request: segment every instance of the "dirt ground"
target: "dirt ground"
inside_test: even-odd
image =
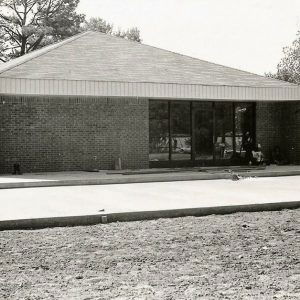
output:
[[[300,209],[274,212],[242,213],[221,216],[195,217],[109,224],[83,227],[63,228],[29,231],[8,231],[0,232],[0,299],[300,299]]]

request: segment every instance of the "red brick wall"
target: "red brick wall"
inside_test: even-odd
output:
[[[92,98],[27,97],[16,97],[0,96],[0,173],[11,173],[13,163],[19,162],[23,172],[29,172],[97,169],[113,169],[115,161],[119,156],[122,160],[122,168],[148,168],[148,152],[149,128],[148,101],[143,99]],[[256,108],[256,132],[257,142],[261,144],[265,154],[269,158],[272,149],[277,145],[284,151],[292,163],[300,163],[300,102],[274,103],[258,102]]]
[[[113,169],[115,161],[119,156],[122,160],[122,168],[148,168],[148,141],[149,137],[148,122],[148,101],[139,99],[76,98],[42,97],[16,97],[0,96],[0,173],[10,173],[14,162],[20,163],[23,172],[75,170],[82,170],[94,168],[105,169]]]
[[[258,102],[256,108],[256,130],[257,142],[261,144],[263,150],[267,157],[270,157],[271,151],[275,146],[279,146],[291,163],[300,163],[300,101],[298,102],[288,102],[274,103]]]
[[[281,103],[274,103],[258,102],[256,105],[256,139],[257,143],[261,144],[263,152],[267,158],[270,158],[272,150],[276,145],[280,146],[282,138],[282,126],[281,122],[282,118],[282,114]]]
[[[296,101],[298,102],[293,102],[287,103],[283,106],[282,113],[283,118],[282,119],[283,129],[282,133],[283,139],[285,146],[286,152],[292,164],[293,163],[300,164],[300,101]]]

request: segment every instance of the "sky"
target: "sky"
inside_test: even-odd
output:
[[[209,61],[263,75],[267,72],[274,72],[278,63],[283,55],[282,48],[291,45],[300,27],[300,0],[80,0],[78,12],[86,14],[86,17],[100,17],[113,24],[117,28],[126,29],[136,26],[140,30],[143,43]]]

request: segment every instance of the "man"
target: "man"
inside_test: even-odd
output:
[[[252,138],[249,131],[248,131],[244,134],[242,142],[242,147],[245,152],[245,160],[246,164],[251,165],[253,162],[253,156],[252,152],[254,149],[253,139]]]

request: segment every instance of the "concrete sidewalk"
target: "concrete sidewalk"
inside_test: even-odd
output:
[[[201,180],[224,179],[231,179],[233,174],[245,177],[264,177],[291,176],[300,175],[300,166],[288,165],[290,166],[280,166],[273,165],[265,167],[213,167],[209,168],[161,169],[129,170],[114,171],[108,170],[102,170],[98,172],[86,172],[82,171],[66,172],[31,173],[20,175],[0,175],[0,189],[16,188],[37,187],[72,186],[92,185],[137,183],[156,182],[165,182],[180,181]]]
[[[277,210],[279,209],[300,207],[300,176],[289,176],[291,177],[261,178],[250,178],[236,181],[228,180],[218,180],[146,183],[114,185],[86,186],[50,187],[18,189],[0,189],[0,229],[41,228],[45,227],[92,224],[119,221],[126,221],[157,218],[162,217],[174,217],[190,215],[200,216],[215,213],[229,213],[243,211]]]

